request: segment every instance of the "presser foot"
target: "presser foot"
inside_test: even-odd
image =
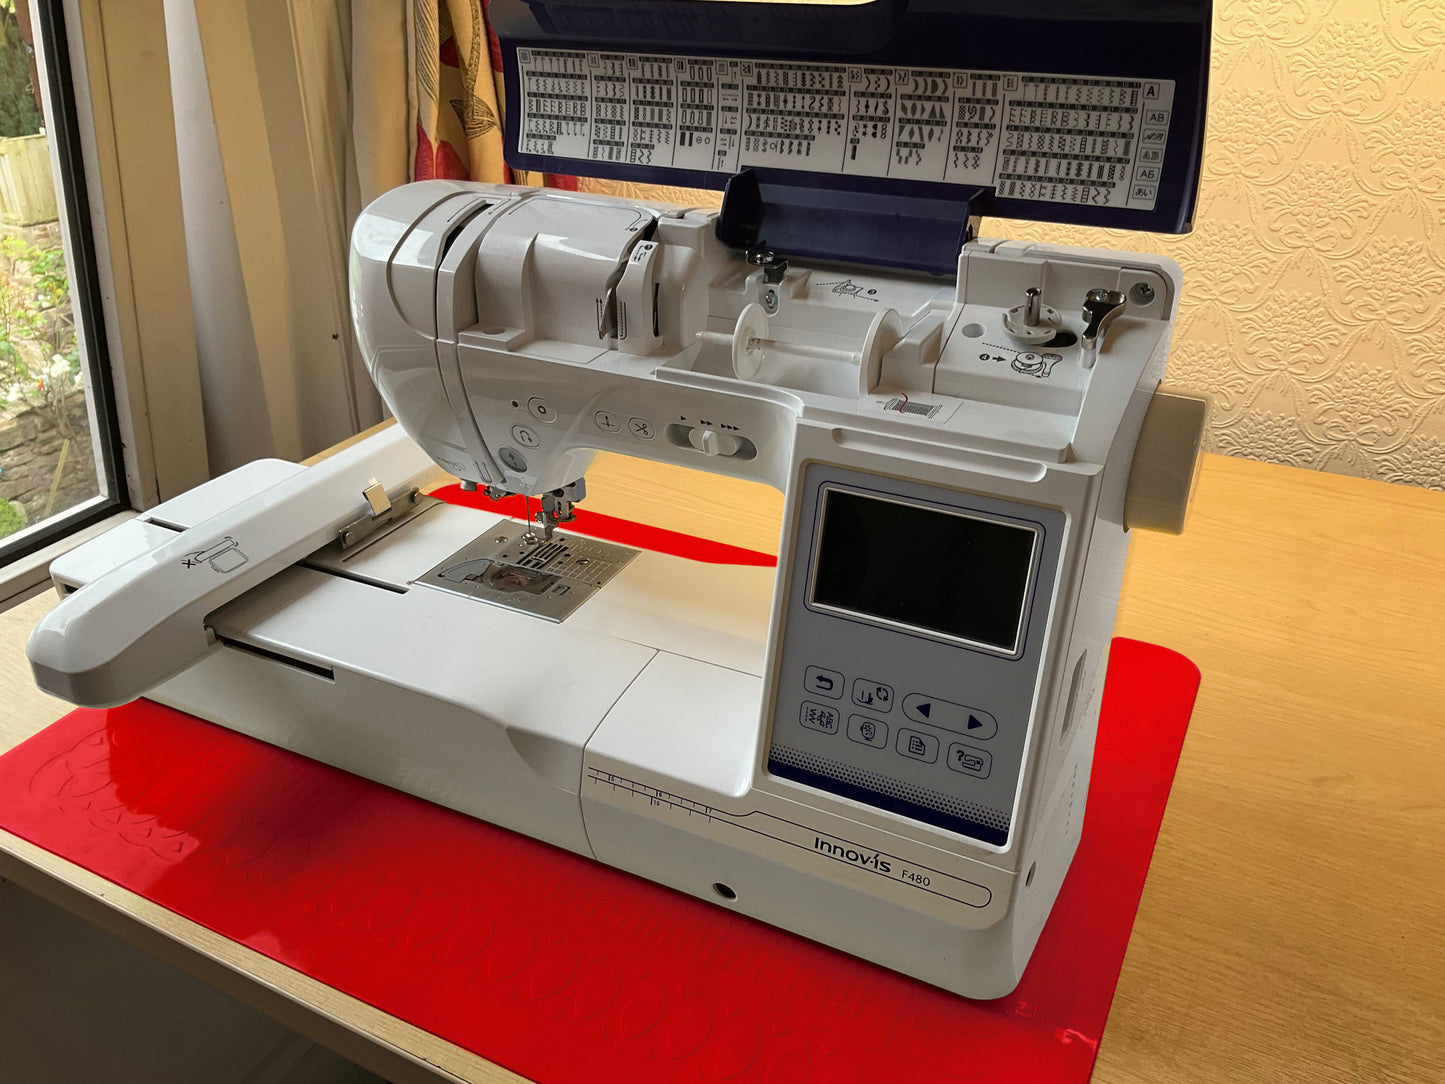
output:
[[[575,503],[585,497],[585,483],[580,479],[576,482],[542,495],[537,521],[542,526],[544,543],[551,541],[553,533],[560,524],[572,522],[576,518]]]
[[[524,495],[526,531],[521,540],[529,545],[550,542],[558,526],[576,520],[575,505],[586,497],[585,479],[579,479],[574,482],[541,495],[537,512],[533,514],[530,495]],[[487,486],[484,492],[488,498],[495,501],[512,494],[498,486]],[[541,528],[540,535],[534,528],[534,523]]]

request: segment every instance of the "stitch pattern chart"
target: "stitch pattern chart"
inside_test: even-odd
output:
[[[1159,253],[1180,261],[1186,283],[1170,360],[1169,383],[1210,393],[1214,400],[1208,451],[1445,490],[1445,251],[1445,5],[1414,0],[1218,0],[1215,10],[1207,139],[1194,233],[1180,237],[986,219],[983,235]],[[717,206],[717,194],[588,181],[585,188],[699,206]]]

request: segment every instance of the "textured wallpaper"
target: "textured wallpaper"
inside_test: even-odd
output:
[[[1184,238],[989,220],[985,234],[1164,253],[1178,260],[1185,270],[1185,287],[1168,380],[1176,385],[1213,394],[1211,451],[1445,490],[1445,70],[1445,0],[1216,0],[1208,137],[1195,232]],[[716,201],[716,194],[647,190],[677,202]]]

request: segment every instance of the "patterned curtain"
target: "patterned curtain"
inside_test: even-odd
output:
[[[410,38],[414,145],[411,160],[411,179],[447,178],[577,188],[576,178],[511,171],[505,164],[502,151],[503,89],[500,48],[487,23],[482,0],[412,0]]]

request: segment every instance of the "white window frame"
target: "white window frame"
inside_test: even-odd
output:
[[[123,5],[96,0],[30,0],[46,117],[55,117],[40,7],[48,6],[64,23],[98,285],[97,304],[118,419],[121,447],[117,473],[123,475],[125,499],[130,507],[40,550],[0,566],[0,611],[31,597],[48,586],[48,565],[59,554],[142,510],[196,486],[209,477],[184,228],[163,0],[131,0]],[[67,252],[74,252],[67,213],[60,218]],[[59,179],[58,147],[52,140],[52,164]],[[77,319],[77,338],[88,352],[82,322]]]

